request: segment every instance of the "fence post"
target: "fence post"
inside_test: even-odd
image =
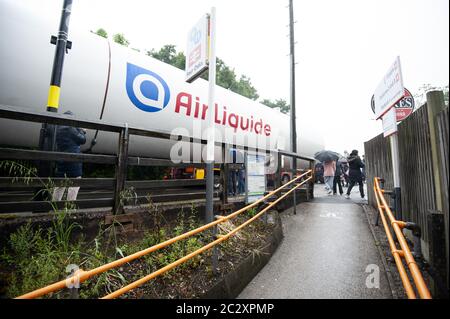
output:
[[[435,188],[435,192],[436,208],[438,211],[442,211],[442,198],[440,177],[439,170],[438,142],[436,131],[436,116],[445,108],[444,96],[442,91],[431,91],[426,94],[427,105],[428,111],[428,120],[429,124],[431,148],[432,160],[433,176]]]
[[[281,158],[282,160],[282,156],[278,151],[277,156],[277,166],[275,174],[275,189],[279,188],[281,185],[281,171],[282,165]]]
[[[432,165],[433,177],[435,192],[436,211],[443,212],[443,191],[441,181],[442,178],[440,174],[439,165],[439,138],[437,129],[438,123],[437,115],[445,108],[444,96],[443,91],[429,91],[426,95],[430,142],[431,146]],[[440,236],[439,231],[440,233],[439,227],[429,227],[429,251],[430,261],[432,258],[432,242],[436,236]],[[447,252],[443,252],[445,256]],[[436,226],[436,223],[432,224]]]
[[[226,146],[226,144],[222,144],[223,164],[221,172],[222,179],[221,177],[222,187],[222,204],[224,205],[228,203],[228,176],[229,172],[228,165],[228,150]]]
[[[436,132],[439,144],[439,170],[441,179],[442,199],[443,207],[442,212],[444,215],[445,241],[446,263],[446,280],[447,288],[450,287],[449,282],[449,211],[449,199],[448,192],[449,188],[448,183],[449,176],[448,169],[448,154],[449,140],[448,142],[449,132],[448,126],[449,120],[449,109],[447,106],[444,111],[440,113],[437,117],[437,121]]]
[[[75,287],[69,289],[70,295],[70,299],[79,299],[79,289]]]
[[[310,195],[310,199],[312,199],[314,198],[314,194],[315,178],[315,168],[314,161],[309,161],[309,169],[311,170],[311,174],[312,178],[309,184],[310,190],[309,189]]]
[[[427,225],[429,233],[429,262],[431,266],[431,288],[433,296],[437,298],[448,298],[448,291],[446,287],[446,255],[445,234],[444,217],[442,213],[438,211],[429,211],[427,215]]]
[[[124,190],[127,172],[128,147],[129,141],[129,134],[128,125],[126,122],[124,127],[121,131],[119,135],[119,145],[117,157],[116,170],[116,180],[114,194],[113,214],[121,214],[123,211],[123,202],[121,198],[123,189]]]

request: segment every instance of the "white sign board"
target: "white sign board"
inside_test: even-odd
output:
[[[263,197],[266,190],[265,162],[265,155],[257,155],[247,154],[246,168],[247,172],[247,176],[246,185],[247,189],[246,192],[247,196],[246,201],[247,203],[251,203]]]
[[[204,71],[208,68],[208,59],[209,43],[208,39],[209,35],[209,16],[205,14],[198,22],[190,31],[188,34],[187,48],[185,70],[186,68],[186,81],[190,83],[196,79]]]
[[[384,137],[387,137],[397,132],[396,110],[393,106],[390,110],[385,113],[382,117],[383,131]]]
[[[403,80],[401,70],[400,59],[398,56],[395,61],[389,69],[383,79],[377,87],[374,94],[375,113],[377,120],[381,117],[401,99],[402,99],[404,95],[404,91]]]

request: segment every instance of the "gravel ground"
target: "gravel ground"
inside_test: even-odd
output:
[[[378,226],[375,225],[378,213],[376,209],[368,205],[362,205],[367,216],[369,224],[380,252],[384,258],[385,262],[384,264],[394,298],[399,299],[406,299],[407,297],[394,259],[392,255],[391,251],[382,222],[380,217]],[[422,271],[422,274],[428,287],[430,287],[430,276],[426,269],[426,263],[416,260]],[[406,270],[411,279],[412,278],[407,267],[406,266]],[[409,242],[410,250],[414,246]],[[416,294],[418,296],[417,291]]]

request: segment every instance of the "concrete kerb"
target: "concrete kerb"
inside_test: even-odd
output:
[[[275,225],[271,234],[267,240],[261,245],[257,252],[251,253],[232,270],[224,276],[209,290],[199,297],[205,299],[235,299],[241,292],[268,262],[279,246],[283,238],[283,233],[281,219],[279,214],[276,210],[272,210],[263,215],[272,215]],[[32,219],[38,220],[38,224],[46,225],[52,221],[53,214],[46,213],[44,214],[34,214],[26,218],[22,217],[20,222],[9,220],[13,225],[7,225],[3,224],[0,230],[9,233],[13,231],[10,227],[15,229]],[[82,214],[78,213],[74,213],[72,217],[76,217],[77,222],[84,220],[88,223],[96,223],[100,218],[102,221],[109,212],[105,210],[95,210],[97,211]],[[11,219],[15,219],[19,216],[15,216]],[[132,235],[128,231],[126,235]],[[98,232],[92,231],[93,234]]]
[[[283,238],[281,219],[277,212],[275,215],[275,226],[271,235],[266,242],[262,245],[257,254],[253,253],[248,256],[242,261],[232,270],[223,277],[213,287],[203,294],[200,298],[205,299],[235,299],[268,262],[277,249]]]

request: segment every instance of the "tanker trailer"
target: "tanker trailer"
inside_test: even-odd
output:
[[[150,130],[186,135],[197,138],[204,137],[209,113],[212,108],[215,124],[217,141],[263,149],[289,149],[289,116],[218,86],[216,87],[215,106],[208,108],[208,82],[202,79],[187,84],[183,71],[144,54],[109,41],[88,31],[72,28],[69,32],[69,39],[73,44],[65,59],[61,88],[59,114],[71,109],[79,119],[98,120]],[[0,3],[0,84],[0,104],[19,107],[41,112],[46,109],[48,89],[55,47],[49,41],[50,35],[55,34],[56,25],[48,21],[19,2],[6,0]],[[203,147],[175,141],[136,136],[132,136],[129,145],[129,155],[200,161]],[[37,147],[41,124],[0,119],[0,145]],[[113,154],[117,151],[117,133],[88,130],[85,151],[96,135],[96,143],[92,149],[92,153]],[[319,135],[299,123],[297,141],[299,153],[310,156],[324,147]],[[220,158],[221,150],[216,146],[216,158]]]

